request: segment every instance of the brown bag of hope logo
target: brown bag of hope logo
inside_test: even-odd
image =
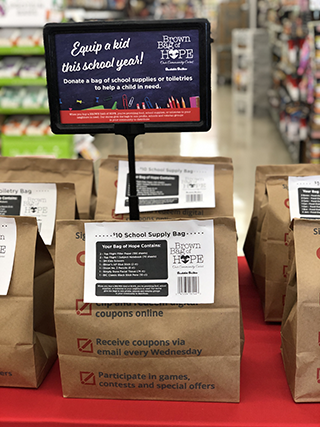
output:
[[[233,218],[214,218],[215,272],[215,302],[211,304],[92,304],[83,302],[85,249],[84,234],[84,221],[57,221],[57,240],[55,294],[55,318],[57,331],[58,351],[64,397],[123,399],[146,399],[238,402],[240,386],[240,363],[243,338],[239,297],[235,222]]]
[[[53,312],[53,299],[54,275],[52,259],[37,231],[37,222],[35,218],[27,217],[15,217],[17,235],[12,274],[7,295],[0,295],[0,386],[11,387],[26,387],[35,388],[40,385],[54,362],[57,354]],[[1,245],[8,244],[3,239]]]
[[[281,330],[281,351],[288,383],[295,402],[320,402],[320,287],[319,283],[320,265],[320,221],[296,219],[293,222],[293,230],[290,242],[289,268],[290,272],[287,286],[286,297]]]
[[[160,211],[146,212],[140,212],[140,219],[150,221],[179,218],[184,219],[199,219],[210,216],[233,216],[233,166],[230,158],[220,157],[211,158],[207,157],[199,157],[193,158],[189,157],[161,156],[140,156],[136,155],[136,161],[161,162],[171,162],[203,164],[213,164],[215,168],[215,174],[214,176],[216,208],[173,209]],[[121,220],[129,220],[129,215],[125,214],[115,215],[114,213],[117,190],[118,168],[118,164],[119,160],[128,160],[123,156],[111,156],[107,159],[103,159],[100,164],[99,171],[98,194],[96,209],[95,214],[95,219],[99,219],[106,220],[110,219]]]
[[[290,212],[288,186],[288,176],[305,176],[316,175],[320,173],[319,165],[299,164],[292,165],[259,166],[256,170],[256,179],[253,211],[244,247],[245,255],[259,292],[263,307],[265,321],[281,322],[286,292],[286,280],[288,272],[288,237],[290,221]]]

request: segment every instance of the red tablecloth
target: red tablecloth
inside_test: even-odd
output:
[[[130,427],[161,426],[186,426],[190,427],[205,426],[284,426],[288,427],[299,426],[320,426],[320,404],[296,404],[292,399],[286,380],[280,353],[280,324],[264,324],[260,301],[244,257],[240,257],[239,261],[240,289],[246,342],[243,355],[241,371],[241,404],[219,403],[144,401],[130,401],[83,399],[66,399],[62,397],[59,375],[59,367],[57,362],[38,390],[22,389],[0,388],[0,425],[13,427],[25,425],[32,426],[40,425],[53,426],[79,426],[83,427],[102,426]]]

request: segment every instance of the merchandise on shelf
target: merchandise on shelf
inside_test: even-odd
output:
[[[192,0],[194,1],[186,0],[159,0],[155,2],[155,19],[181,19],[196,18],[201,17],[201,12],[202,2],[199,0]]]
[[[34,57],[27,57],[23,62],[18,72],[20,78],[35,78],[40,77],[45,78],[46,76],[46,71],[45,62],[44,58]]]
[[[29,117],[24,115],[13,115],[6,119],[3,125],[1,130],[2,134],[11,135],[22,135],[26,133],[26,129],[30,121]]]
[[[50,120],[48,116],[44,115],[27,116],[23,115],[14,115],[7,118],[4,123],[1,130],[4,135],[51,135]]]
[[[235,29],[248,28],[248,10],[246,7],[246,2],[243,0],[236,0],[238,1],[223,2],[219,3],[217,9],[217,27],[216,31],[215,44],[217,55],[217,73],[218,83],[230,82],[232,78],[232,30]]]
[[[69,7],[78,7],[87,9],[98,10],[103,10],[108,9],[119,10],[123,9],[126,5],[127,1],[125,0],[66,0],[66,6]]]
[[[20,34],[20,30],[16,28],[1,28],[0,31],[0,46],[3,47],[10,47],[16,45],[18,39]]]
[[[306,40],[304,48],[305,48],[306,65],[301,67],[304,72],[303,76],[307,81],[307,101],[310,106],[308,129],[308,136],[303,145],[303,161],[313,163],[320,163],[319,155],[320,133],[320,21],[312,21],[308,23],[308,36]]]
[[[50,121],[49,116],[43,115],[28,116],[26,115],[14,115],[8,117],[5,121],[2,127],[1,131],[3,135],[51,135]]]
[[[315,164],[320,164],[320,139],[311,139],[311,138],[307,140],[305,150],[305,162],[307,162]]]
[[[45,87],[41,86],[20,87],[16,86],[9,86],[1,88],[0,93],[0,113],[2,109],[31,109],[29,110],[48,109],[47,91]]]
[[[310,115],[310,105],[313,101],[313,75],[310,65],[310,47],[308,26],[311,16],[308,6],[304,0],[290,0],[270,3],[267,15],[267,24],[272,54],[272,85],[269,95],[270,112],[294,161],[297,162],[301,161],[302,146],[307,138],[307,128]]]
[[[13,47],[17,46],[22,47],[43,46],[42,28],[0,28],[0,47]]]
[[[73,140],[73,135],[53,135],[50,125],[50,120],[48,115],[19,115],[11,115],[6,118],[1,128],[2,151],[2,155],[7,157],[22,156],[47,156],[59,158],[71,158],[75,157],[75,150]]]
[[[23,60],[21,57],[15,56],[9,56],[1,59],[0,60],[0,78],[11,78],[17,76],[23,64]]]
[[[16,42],[16,45],[25,47],[28,46],[38,46],[42,44],[43,37],[42,34],[42,29],[40,28],[24,28],[20,30],[20,32],[19,36]]]
[[[26,135],[51,135],[52,133],[50,125],[50,120],[48,116],[36,115],[30,117],[30,120],[26,129]]]
[[[95,161],[101,158],[101,154],[97,148],[94,144],[94,137],[88,134],[78,134],[74,136],[75,150],[77,152],[80,157],[90,160],[94,160]]]
[[[268,39],[268,32],[264,29],[233,29],[232,34],[232,84],[233,105],[236,113],[243,113],[250,116],[259,111],[267,110],[268,104],[267,92],[270,86],[270,73],[271,69],[270,60],[270,53]]]
[[[21,103],[26,93],[26,90],[23,86],[22,88],[18,87],[3,87],[0,91],[0,108],[4,109],[7,108],[12,108],[12,109],[21,107]]]
[[[42,87],[32,86],[27,88],[26,89],[25,95],[22,101],[21,106],[24,108],[28,109],[47,108],[48,110],[48,104],[47,91],[45,87]]]
[[[24,28],[0,28],[0,112],[3,124],[1,131],[1,155],[6,156],[18,156],[42,155],[60,158],[68,158],[76,156],[73,141],[73,135],[53,135],[50,128],[48,99],[46,85],[46,74],[45,61],[43,55],[44,51],[42,39],[42,28],[28,27]]]

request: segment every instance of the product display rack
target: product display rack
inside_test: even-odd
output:
[[[316,54],[317,50],[314,31],[317,27],[317,14],[312,9],[312,4],[301,0],[285,1],[270,1],[263,2],[264,6],[263,11],[258,18],[259,25],[268,29],[271,48],[272,62],[272,75],[273,83],[269,93],[270,113],[294,162],[318,163],[319,156],[318,125],[314,123],[315,111],[315,105],[317,97],[317,86],[319,81],[315,65],[317,61]]]
[[[25,47],[16,46],[10,47],[6,47],[0,46],[0,57],[11,56],[22,56],[26,57],[31,56],[44,56],[44,50],[43,46]],[[13,77],[0,77],[0,87],[7,86],[46,86],[46,78],[44,77],[27,78],[23,78],[19,76]]]
[[[1,135],[1,154],[4,156],[29,155],[48,155],[60,158],[70,158],[74,157],[74,144],[72,135],[54,135],[50,131],[43,134],[34,134],[27,132],[22,132],[22,134],[7,134],[3,132]],[[46,76],[22,77],[18,75],[14,75],[9,77],[0,77],[0,88],[7,88],[38,88],[46,91]],[[0,114],[5,119],[11,116],[28,116],[32,119],[37,116],[49,117],[49,107],[45,103],[36,107],[28,106],[0,106]],[[44,48],[42,44],[32,46],[21,46],[17,45],[9,46],[0,46],[0,58],[13,57],[21,57],[27,59],[33,57],[40,57],[44,56]]]
[[[293,161],[296,162],[301,162],[301,143],[306,138],[305,123],[308,113],[307,97],[304,89],[302,76],[299,72],[299,66],[301,58],[301,48],[307,35],[307,29],[303,22],[302,17],[303,12],[298,9],[296,5],[285,5],[281,4],[277,9],[270,11],[269,16],[268,28],[272,59],[272,72],[273,86],[269,93],[269,97],[271,116],[273,118]]]
[[[215,46],[217,54],[217,78],[218,84],[222,84],[231,82],[232,76],[232,29],[248,28],[248,10],[246,0],[236,0],[234,1],[222,2],[218,5],[217,12],[217,33],[215,39]]]
[[[308,68],[309,72],[312,76],[313,94],[313,101],[310,108],[308,132],[308,136],[303,146],[303,151],[304,161],[309,163],[320,164],[320,111],[319,107],[320,103],[320,65],[319,61],[320,51],[320,46],[319,42],[320,34],[320,21],[312,21],[308,23],[308,36],[309,58]]]
[[[270,58],[268,40],[268,32],[264,29],[248,28],[250,29],[234,29],[232,32],[232,91],[233,105],[235,114],[244,114],[250,117],[256,112],[266,110],[268,105],[267,91],[270,86]]]

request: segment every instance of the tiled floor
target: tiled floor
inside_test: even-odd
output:
[[[238,235],[238,254],[243,255],[242,248],[251,215],[253,203],[255,167],[261,164],[280,164],[291,163],[291,159],[274,124],[268,115],[257,117],[252,119],[234,113],[232,107],[232,93],[230,85],[217,86],[215,67],[213,66],[212,74],[213,78],[212,91],[212,127],[210,131],[204,133],[148,134],[137,137],[135,142],[136,154],[142,154],[194,156],[227,156],[232,158],[234,165],[234,215],[236,220]],[[109,154],[127,154],[126,140],[122,137],[114,135],[99,135],[96,139],[96,145],[104,158]]]

